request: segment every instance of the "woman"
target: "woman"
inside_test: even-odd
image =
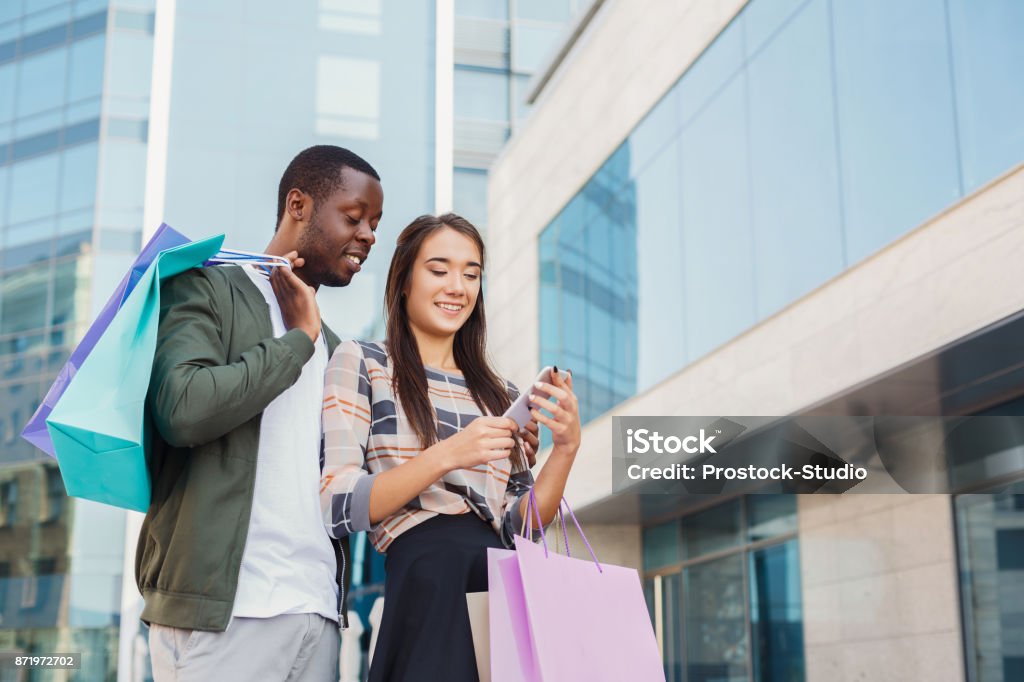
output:
[[[417,218],[400,234],[389,272],[385,294],[388,343],[345,342],[337,348],[327,369],[323,418],[325,458],[320,496],[328,529],[333,538],[368,529],[374,546],[386,555],[385,607],[370,672],[370,681],[478,680],[464,593],[487,590],[486,547],[513,547],[512,538],[521,526],[530,487],[534,489],[543,522],[548,524],[555,514],[580,441],[580,423],[571,378],[537,386],[558,400],[530,399],[539,409],[530,410],[535,420],[552,430],[553,451],[535,482],[527,465],[538,444],[536,422],[516,440],[516,422],[501,416],[516,395],[515,388],[498,377],[486,360],[484,304],[481,289],[485,247],[477,230],[463,217],[450,214]]]

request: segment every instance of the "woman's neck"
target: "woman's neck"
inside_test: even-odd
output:
[[[446,370],[459,370],[460,368],[456,365],[453,352],[454,335],[444,336],[437,336],[425,333],[414,326],[410,325],[413,334],[416,340],[421,360],[424,365]]]

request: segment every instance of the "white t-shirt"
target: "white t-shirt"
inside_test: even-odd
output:
[[[262,415],[252,512],[240,570],[232,617],[267,618],[284,614],[315,613],[334,621],[338,620],[335,554],[322,520],[319,498],[321,418],[327,350],[322,333],[316,339],[314,354],[306,363],[298,380],[267,406]],[[279,305],[269,281],[250,267],[244,268],[268,303],[275,338],[285,334],[286,330]]]

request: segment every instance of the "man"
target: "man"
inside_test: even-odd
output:
[[[277,230],[265,253],[287,257],[295,268],[275,267],[269,277],[253,266],[222,266],[191,270],[163,284],[161,318],[148,403],[155,427],[151,457],[152,501],[140,534],[136,560],[137,583],[146,603],[141,618],[150,624],[150,647],[155,680],[337,679],[340,625],[344,627],[347,542],[332,542],[324,529],[319,502],[321,415],[324,369],[339,339],[321,322],[314,294],[319,285],[346,286],[368,255],[382,211],[383,195],[378,173],[350,150],[320,145],[298,153],[285,171],[278,190]]]

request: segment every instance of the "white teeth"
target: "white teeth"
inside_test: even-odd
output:
[[[348,254],[346,254],[345,257],[346,258],[352,262],[357,265],[361,265],[361,260],[356,256]]]
[[[461,310],[464,306],[442,303],[437,303],[438,306],[446,310],[456,312]]]

